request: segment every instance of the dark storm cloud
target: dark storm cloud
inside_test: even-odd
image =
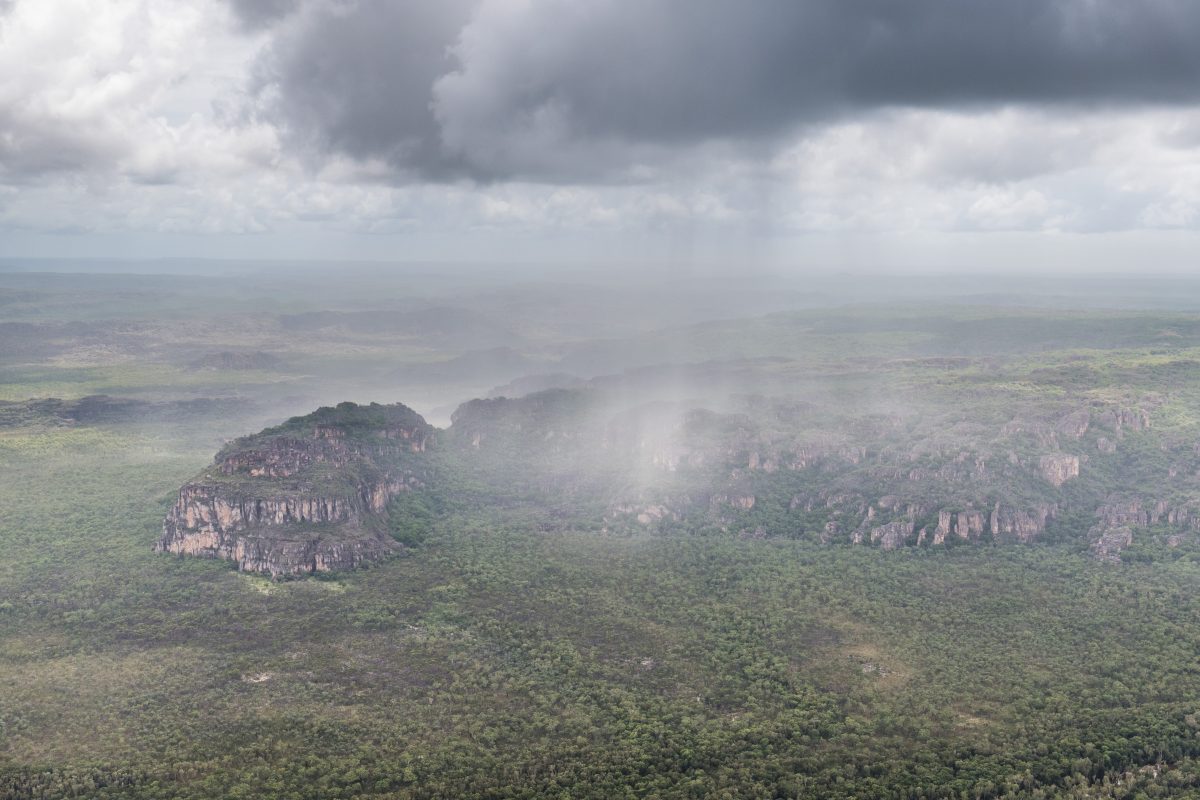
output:
[[[641,148],[673,148],[713,140],[765,143],[802,125],[885,107],[967,108],[1003,104],[1091,104],[1194,103],[1200,93],[1200,4],[1190,0],[804,0],[645,0],[641,2],[541,0],[521,4],[483,2],[472,17],[470,1],[408,4],[363,0],[306,15],[303,24],[281,32],[270,63],[279,117],[290,130],[326,151],[386,159],[400,170],[436,177],[463,173],[534,179],[555,179],[625,167]]]
[[[438,126],[431,110],[433,83],[455,65],[447,50],[469,18],[473,3],[469,0],[442,0],[426,3],[393,2],[389,0],[362,0],[348,5],[319,5],[311,7],[293,25],[282,27],[261,67],[260,87],[273,95],[270,111],[284,123],[287,134],[323,150],[344,153],[360,159],[383,158],[400,170],[413,169],[427,176],[443,175],[455,167],[440,147]]]

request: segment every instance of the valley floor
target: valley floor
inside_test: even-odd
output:
[[[991,308],[902,284],[808,287],[696,288],[690,306],[671,307],[637,286],[624,295],[553,286],[473,287],[340,282],[25,275],[0,273],[0,792],[0,798],[287,798],[1140,798],[1200,796],[1200,549],[1196,534],[1138,528],[1116,564],[1097,559],[1087,540],[1102,493],[1115,485],[1141,498],[1200,508],[1200,318],[1174,307],[1200,308],[1192,285],[1139,286],[1136,301],[1161,310],[1097,310],[1130,297],[1127,285],[1088,284],[1084,311]],[[932,442],[923,488],[932,485],[937,459],[975,441],[993,448],[987,476],[1005,475],[1007,439],[1044,436],[1009,425],[1020,414],[1063,413],[1077,399],[1096,408],[1150,409],[1153,425],[1117,441],[1107,428],[1023,444],[1019,485],[980,484],[980,499],[1003,489],[1030,503],[1080,507],[1026,545],[971,541],[883,547],[819,539],[820,519],[789,511],[791,493],[749,504],[746,538],[733,528],[663,532],[639,525],[581,530],[529,505],[457,507],[413,535],[407,551],[364,570],[282,582],[236,572],[230,564],[152,552],[176,493],[229,439],[338,400],[408,402],[440,426],[461,399],[608,375],[624,390],[665,375],[685,390],[773,390],[835,412],[869,412],[911,440]],[[1041,454],[1074,447],[1079,474],[1056,487],[1036,472]],[[873,471],[842,465],[865,502],[880,502]],[[846,301],[876,306],[813,310],[842,290]],[[874,450],[901,464],[909,450],[889,445]],[[936,526],[942,504],[923,511]]]
[[[322,580],[275,582],[236,573],[228,565],[150,553],[172,491],[205,455],[204,444],[175,431],[118,427],[4,431],[0,493],[0,598],[0,797],[686,797],[1043,796],[1046,792],[1131,798],[1146,785],[1172,791],[1199,782],[1191,760],[1200,752],[1200,566],[1191,560],[1110,566],[1067,544],[895,551],[778,541],[534,533],[537,521],[482,514],[447,520],[420,548],[370,569]]]

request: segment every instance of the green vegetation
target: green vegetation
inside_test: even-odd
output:
[[[3,649],[0,653],[6,796],[171,797],[714,796],[1035,796],[1033,786],[1078,787],[1133,772],[1118,797],[1151,780],[1141,766],[1169,764],[1162,781],[1190,781],[1186,759],[1200,755],[1195,723],[1200,683],[1193,661],[1200,644],[1200,568],[1192,561],[1096,564],[1066,546],[962,547],[940,552],[831,548],[789,541],[740,542],[725,536],[642,538],[540,533],[528,518],[479,509],[460,511],[436,526],[411,555],[329,581],[262,584],[215,564],[149,554],[167,492],[186,472],[186,453],[153,454],[144,438],[89,434],[89,458],[8,437],[4,494],[6,558]],[[64,500],[37,490],[45,479],[72,488]]]
[[[872,459],[804,470],[699,472],[756,495],[754,507],[658,524],[608,524],[603,514],[641,483],[598,457],[590,471],[564,475],[561,444],[586,405],[559,416],[536,404],[504,434],[480,441],[470,462],[428,452],[431,490],[399,493],[389,508],[391,530],[406,552],[360,571],[278,583],[234,571],[226,563],[151,553],[176,490],[230,440],[272,423],[286,437],[291,414],[320,405],[330,425],[365,418],[329,397],[410,401],[400,387],[344,386],[329,341],[295,342],[271,328],[246,347],[286,350],[289,374],[186,372],[193,350],[220,351],[251,328],[240,316],[223,329],[184,319],[201,343],[153,340],[164,360],[122,367],[127,353],[87,367],[61,366],[62,351],[26,351],[3,367],[0,441],[0,798],[794,798],[1150,798],[1200,796],[1200,536],[1164,521],[1137,529],[1119,564],[1100,562],[1087,550],[1092,506],[1114,491],[1183,505],[1197,501],[1195,440],[1200,439],[1200,352],[1193,318],[1180,314],[1010,312],[941,306],[939,312],[803,312],[647,332],[621,370],[678,347],[667,375],[676,394],[714,410],[691,418],[695,446],[788,433],[831,449],[864,446]],[[830,519],[857,524],[848,510],[793,507],[793,499],[835,490],[877,499],[891,479],[871,470],[902,462],[913,497],[933,503],[915,526],[936,525],[936,509],[1003,490],[1013,503],[1059,502],[1063,510],[1033,545],[962,542],[885,550],[820,538]],[[1052,423],[1083,405],[1100,420],[1078,439],[1059,434],[1061,448],[1088,456],[1080,475],[1057,490],[1008,464],[1044,453],[1043,429],[1009,422]],[[452,352],[411,332],[374,328],[329,334],[380,375],[414,353]],[[568,342],[551,313],[521,318],[521,333],[566,359],[620,355],[613,342]],[[966,443],[988,458],[990,484],[955,485],[933,474]],[[661,402],[654,376],[634,371],[595,386],[602,396]],[[1101,411],[1147,407],[1151,430],[1124,429],[1115,452],[1102,451],[1100,438],[1118,439]],[[50,319],[104,319],[99,307],[47,287]],[[652,414],[582,441],[638,442],[659,432]],[[768,357],[701,365],[683,363],[718,340],[726,355]],[[118,385],[124,402],[48,403],[47,395],[78,399]],[[293,289],[270,309],[318,312]],[[157,293],[122,308],[127,320],[151,315]],[[689,491],[682,471],[656,488],[673,497]],[[517,453],[531,426],[558,432]],[[261,312],[231,290],[231,313]],[[180,315],[189,307],[166,296],[161,307]],[[598,474],[614,494],[587,492]]]

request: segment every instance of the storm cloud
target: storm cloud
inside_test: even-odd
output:
[[[968,237],[1025,237],[1022,253],[1046,252],[1071,235],[1091,260],[1115,253],[1091,234],[1141,233],[1178,263],[1194,266],[1193,238],[1200,229],[1200,47],[1200,4],[1187,0],[589,0],[56,0],[0,0],[0,253],[87,251],[102,247],[193,255],[199,245],[227,255],[331,252],[393,256],[490,258],[497,252],[549,255],[676,253],[786,259],[799,251],[866,263],[886,253],[911,252],[908,263],[924,264],[934,241],[941,264],[978,260],[982,252]]]
[[[265,84],[277,92],[277,119],[310,144],[357,158],[382,158],[403,174],[567,181],[621,173],[678,148],[716,141],[766,148],[800,128],[885,108],[968,109],[1010,104],[1071,105],[1191,104],[1200,96],[1200,5],[1188,0],[1013,0],[991,3],[951,0],[757,0],[648,0],[644,2],[543,0],[423,3],[356,2],[314,6],[295,24],[282,27],[264,63]]]
[[[448,49],[469,19],[473,0],[441,0],[435,3],[397,3],[386,0],[360,0],[350,5],[313,3],[296,18],[282,25],[257,69],[255,91],[266,99],[266,113],[281,125],[291,141],[323,151],[343,153],[357,159],[381,159],[403,173],[426,178],[448,175],[459,170],[458,160],[440,145],[441,133],[432,109],[434,83],[455,65]]]

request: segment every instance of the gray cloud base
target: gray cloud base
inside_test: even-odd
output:
[[[462,170],[457,160],[441,147],[439,126],[431,111],[433,83],[455,65],[447,49],[469,18],[472,6],[470,0],[441,0],[435,3],[396,3],[389,0],[361,0],[351,5],[315,5],[280,28],[257,72],[258,91],[268,98],[267,112],[292,140],[320,151],[342,153],[358,159],[382,158],[401,173],[427,178],[445,177]]]
[[[300,6],[300,0],[229,0],[231,6],[241,22],[248,28],[253,29],[265,27],[294,12]]]
[[[319,7],[280,27],[265,64],[263,85],[277,91],[272,113],[295,135],[320,151],[386,160],[400,176],[438,179],[459,176],[568,181],[626,169],[648,148],[675,148],[713,140],[761,144],[806,125],[885,107],[963,108],[1001,104],[1075,104],[1194,103],[1200,93],[1200,4],[1186,0],[1010,0],[998,2],[859,0],[647,0],[643,2],[540,0],[521,5],[484,2],[395,3],[362,0]],[[288,4],[283,0],[262,0],[267,11]]]

